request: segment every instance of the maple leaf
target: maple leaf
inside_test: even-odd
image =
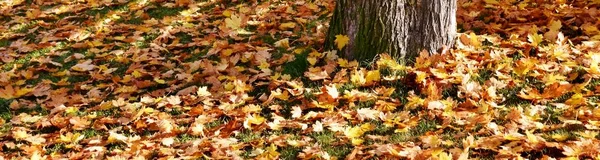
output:
[[[480,48],[482,45],[482,44],[479,40],[477,35],[475,33],[471,32],[469,36],[470,38],[470,44],[476,49]]]
[[[248,129],[252,129],[252,126],[255,125],[259,125],[265,122],[266,120],[265,118],[260,116],[261,115],[255,115],[249,114],[246,118],[243,124],[244,128]]]
[[[279,148],[272,143],[269,147],[267,147],[265,152],[262,153],[259,157],[259,159],[277,159],[281,153],[277,152],[277,148]]]
[[[534,33],[532,34],[530,34],[526,37],[528,37],[528,41],[530,42],[532,46],[537,47],[543,40],[542,36],[540,34]]]
[[[242,20],[241,16],[235,15],[236,14],[231,14],[231,16],[225,20],[226,27],[227,27],[235,31],[235,33],[244,34],[253,34],[253,32],[246,31],[246,30],[242,28]]]
[[[335,35],[336,39],[334,41],[336,44],[338,49],[340,50],[347,45],[350,39],[348,36],[344,35]]]
[[[92,62],[92,60],[89,60],[89,59],[81,63],[77,64],[72,67],[71,66],[71,70],[82,72],[93,70],[95,67],[96,69],[96,65],[91,64]]]
[[[174,142],[174,138],[172,137],[167,137],[169,138],[164,138],[161,140],[161,144],[165,145],[166,146],[171,146]]]
[[[336,99],[338,98],[340,94],[339,93],[337,87],[334,85],[327,85],[329,86],[325,86],[325,87],[327,94],[331,96],[331,98]]]
[[[45,143],[46,141],[47,140],[40,135],[34,135],[36,136],[31,136],[26,138],[25,140],[29,142],[33,145],[40,145]]]
[[[318,61],[319,60],[315,57],[307,57],[307,60],[311,66],[314,66]]]
[[[84,139],[85,137],[85,136],[79,133],[72,134],[74,133],[70,132],[69,132],[64,135],[60,135],[59,142],[66,143],[77,143],[79,141]]]
[[[405,105],[408,110],[416,109],[418,107],[424,105],[425,100],[419,97],[414,94],[409,94],[409,97],[406,99],[408,99],[408,103]]]
[[[586,103],[586,98],[582,96],[584,95],[580,93],[577,93],[573,95],[572,94],[571,98],[566,101],[565,100],[565,104],[573,106],[577,106],[582,105]]]
[[[323,125],[321,121],[316,121],[313,125],[313,132],[322,132],[323,130]]]
[[[285,38],[285,39],[280,40],[274,43],[275,47],[279,47],[287,49],[288,48],[290,48],[289,42],[289,38]]]
[[[494,0],[484,0],[485,3],[488,4],[498,5],[500,3],[498,1]]]
[[[108,143],[123,142],[127,142],[129,138],[126,136],[122,134],[119,134],[113,131],[110,131],[109,134],[109,136],[107,140]]]
[[[206,86],[201,86],[203,87],[199,87],[197,91],[198,92],[196,92],[199,97],[207,97],[213,95],[208,91],[208,87]]]
[[[554,74],[550,74],[543,77],[543,79],[542,79],[546,86],[550,86],[548,85],[555,83],[567,82],[565,81],[567,77],[566,77],[562,75],[553,73]]]
[[[0,98],[1,98],[7,99],[18,98],[25,95],[30,93],[35,90],[33,89],[35,88],[24,88],[14,87],[11,85],[7,85],[4,89],[0,88]]]
[[[525,58],[527,59],[522,59],[518,61],[517,60],[516,67],[514,68],[514,72],[518,75],[521,76],[525,75],[530,71],[535,68],[535,66],[538,61],[537,59],[529,58]]]
[[[305,72],[304,75],[305,76],[311,80],[313,81],[326,79],[329,78],[329,74],[324,70],[319,70],[322,68],[309,68],[309,71]]]
[[[12,131],[12,137],[16,139],[17,140],[23,140],[29,137],[31,137],[31,134],[27,133],[27,131],[20,129],[18,130],[16,130]]]
[[[236,30],[240,29],[241,25],[241,23],[242,19],[238,16],[234,14],[231,14],[229,18],[225,19],[226,27],[230,28],[231,29]]]
[[[370,123],[365,123],[359,126],[349,127],[344,130],[344,135],[350,139],[351,139],[353,145],[358,145],[362,144],[363,140],[360,138],[364,133],[373,129],[374,129],[374,125],[373,127]]]
[[[279,29],[281,30],[292,29],[296,27],[296,23],[292,22],[286,22],[288,23],[284,23],[280,24]]]
[[[296,106],[292,107],[292,118],[300,118],[302,114],[302,109],[300,107]]]
[[[88,128],[91,123],[91,122],[84,117],[74,117],[70,119],[69,118],[69,123],[73,125],[73,129],[78,130],[83,130],[87,128]]]
[[[561,21],[559,20],[552,20],[548,25],[548,29],[549,29],[544,35],[545,38],[551,41],[556,41],[557,38],[559,33],[560,33],[560,29],[562,26]]]
[[[380,81],[381,77],[380,71],[379,70],[375,70],[373,71],[368,71],[366,76],[365,79],[365,85],[371,85],[375,83]]]
[[[15,91],[12,85],[7,85],[7,86],[3,88],[5,89],[0,88],[0,98],[6,99],[10,99],[14,98]]]
[[[381,113],[381,112],[377,110],[373,110],[368,108],[362,108],[357,110],[357,115],[359,119],[359,120],[364,121],[366,119],[376,120]]]

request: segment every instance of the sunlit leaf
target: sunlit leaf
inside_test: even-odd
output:
[[[344,35],[336,35],[336,38],[334,42],[336,43],[337,47],[337,49],[341,50],[343,48],[347,45],[350,40],[350,38],[348,36]]]

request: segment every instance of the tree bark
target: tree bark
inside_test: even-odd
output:
[[[373,58],[378,54],[386,52],[396,57],[408,59],[414,59],[423,50],[427,50],[431,53],[435,53],[444,46],[452,47],[456,32],[456,14],[457,4],[456,0],[338,0],[334,11],[329,30],[325,43],[327,49],[334,49],[335,44],[334,41],[336,35],[345,35],[349,37],[350,41],[341,52],[347,59],[369,60]]]

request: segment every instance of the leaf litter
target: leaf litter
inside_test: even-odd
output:
[[[334,4],[334,0],[302,1],[210,1],[170,0],[129,1],[115,0],[93,1],[21,1],[1,2],[0,70],[0,148],[2,157],[24,159],[97,158],[103,159],[198,158],[259,159],[345,159],[366,158],[451,159],[487,158],[506,159],[526,158],[531,159],[597,159],[599,155],[600,112],[598,108],[600,48],[599,1],[501,1],[489,0],[459,1],[457,18],[460,34],[454,47],[444,53],[431,56],[424,51],[413,66],[408,66],[383,53],[370,65],[340,58],[336,51],[321,50]],[[339,50],[347,44],[347,35],[336,35],[336,45]]]

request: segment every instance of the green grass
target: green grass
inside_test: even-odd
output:
[[[84,135],[85,138],[84,139],[90,138],[103,135],[104,134],[100,131],[95,129],[89,129],[91,128],[80,131],[80,134]]]
[[[315,139],[318,144],[325,145],[325,146],[330,145],[334,142],[335,142],[337,138],[335,137],[335,133],[332,132],[328,130],[326,130],[322,132],[311,133],[310,136],[311,138]]]
[[[356,104],[355,109],[367,108],[371,108],[375,107],[375,105],[376,101],[374,100],[369,100],[367,101],[357,102],[357,106]]]
[[[335,134],[334,132],[327,130],[320,132],[314,132],[310,134],[310,137],[316,140],[316,143],[320,144],[323,150],[327,152],[330,156],[341,158],[348,154],[352,151],[353,147],[349,145],[345,144],[338,144],[339,140],[339,139]]]
[[[81,82],[85,82],[89,80],[91,80],[89,76],[85,75],[70,75],[67,80],[69,83],[74,84]]]
[[[307,59],[309,52],[310,54],[310,49],[306,49],[303,53],[295,55],[295,60],[291,62],[289,62],[283,65],[283,69],[282,74],[288,74],[293,78],[303,77],[305,71],[307,71],[309,66],[309,63]]]
[[[118,69],[113,72],[113,75],[122,77],[123,76],[124,76],[128,69],[131,64],[132,63],[122,63],[115,60],[112,60],[108,62],[108,63],[111,68],[116,68]]]
[[[179,43],[182,44],[186,44],[192,42],[192,40],[193,36],[186,33],[180,32],[178,33],[175,34],[175,35],[178,39],[179,37]]]
[[[105,110],[94,111],[96,112],[97,116],[104,117],[117,117],[121,114],[120,113],[119,109],[115,107],[116,108],[112,108]]]
[[[479,84],[483,84],[492,77],[494,76],[494,73],[490,70],[486,68],[484,69],[479,70],[478,75],[474,77],[477,82],[479,82]]]
[[[46,154],[60,154],[70,150],[65,147],[65,144],[57,143],[55,144],[53,144],[52,147],[48,148],[47,147]]]
[[[15,61],[8,63],[4,64],[2,67],[3,70],[6,71],[13,69],[13,68],[15,64],[20,65],[22,65],[22,67],[28,67],[31,61],[31,59],[39,57],[51,51],[52,50],[58,50],[62,49],[66,47],[66,43],[62,42],[61,42],[56,45],[57,46],[42,49],[34,51],[28,53],[24,56]]]
[[[302,150],[302,149],[303,148],[299,147],[287,146],[289,147],[280,148],[279,151],[281,155],[280,154],[280,158],[286,160],[290,160],[297,159],[297,157]]]
[[[218,119],[205,124],[205,128],[210,129],[211,129],[215,127],[220,126],[227,123],[230,119],[229,117],[222,117]]]
[[[6,120],[10,119],[12,116],[10,112],[11,112],[10,106],[10,102],[11,104],[13,100],[11,99],[6,99],[0,98],[0,117],[4,118]]]
[[[421,136],[427,132],[436,130],[437,128],[438,123],[432,120],[421,120],[418,124],[418,125],[413,128],[409,129],[407,132],[395,133],[390,136],[390,142],[392,143],[396,143],[412,141],[418,141],[418,137]]]
[[[47,72],[41,72],[39,73],[38,74],[38,78],[29,80],[26,81],[26,84],[29,85],[35,86],[36,85],[44,80],[49,80],[53,82],[57,82],[60,81],[60,78],[51,75],[51,73]]]
[[[11,118],[13,117],[13,115],[9,106],[10,104],[13,100],[9,100],[0,98],[0,119],[1,117],[5,124],[1,125],[0,128],[0,135],[2,135],[8,132],[12,129],[12,123],[9,123]]]
[[[92,16],[100,16],[108,14],[108,12],[112,11],[113,10],[126,10],[127,8],[127,6],[125,5],[114,5],[112,6],[107,6],[99,8],[95,8],[87,10],[86,10],[84,14]]]
[[[50,111],[44,108],[40,105],[39,104],[34,107],[30,108],[28,108],[22,107],[14,111],[13,115],[18,115],[22,113],[27,113],[31,115],[47,115],[51,112]]]
[[[505,99],[506,100],[499,104],[500,105],[514,106],[522,104],[526,104],[530,103],[529,101],[522,99],[519,97],[518,96],[519,92],[525,87],[522,86],[511,86],[513,87],[502,88],[504,89],[499,89],[498,92],[500,95],[504,95]]]
[[[253,141],[261,138],[261,134],[252,132],[253,131],[245,130],[243,131],[242,131],[235,136],[238,139],[242,142],[246,143],[251,142]]]
[[[11,46],[9,45],[13,42],[7,39],[0,39],[0,47],[2,47]]]
[[[200,138],[197,136],[186,134],[181,134],[179,135],[178,135],[176,140],[181,143],[183,143],[191,141]]]
[[[327,152],[330,156],[337,157],[341,159],[345,158],[348,154],[350,154],[354,147],[350,145],[340,145],[338,146],[327,146],[323,147],[323,150]]]
[[[180,14],[178,13],[182,11],[186,8],[171,8],[160,6],[158,6],[158,7],[147,10],[147,12],[151,18],[161,19],[167,16],[174,16]],[[157,5],[159,5],[158,3]]]

